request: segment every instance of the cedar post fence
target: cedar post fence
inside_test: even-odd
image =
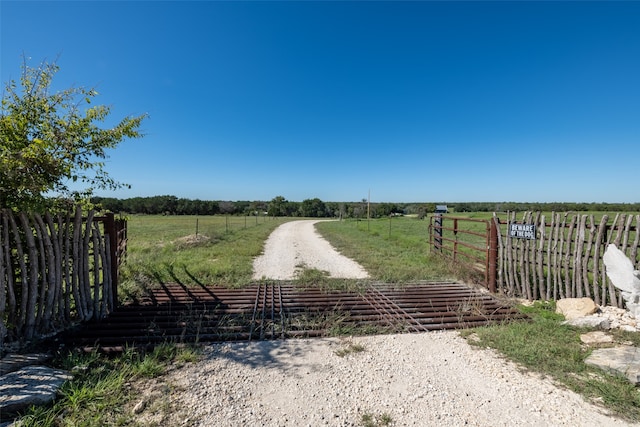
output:
[[[485,265],[486,287],[493,292],[499,292],[512,297],[551,300],[586,297],[593,298],[596,304],[623,307],[623,302],[620,293],[608,279],[602,257],[609,243],[615,244],[632,262],[636,269],[640,269],[639,251],[640,241],[640,215],[618,213],[611,222],[609,215],[603,215],[598,222],[593,214],[561,213],[552,212],[549,219],[540,212],[524,212],[519,221],[515,212],[507,212],[507,220],[502,220],[494,213],[492,220],[487,221],[486,248],[485,264],[477,261],[478,254],[482,253],[482,238],[473,224],[486,221],[477,219],[444,217],[444,221],[453,221],[454,227],[430,223],[430,238],[434,239],[435,229],[446,232],[438,237],[445,243],[438,246],[439,252],[454,259],[459,259],[462,254],[466,259],[460,260],[479,270]]]
[[[499,261],[498,272],[498,285],[502,292],[508,295],[533,299],[550,299],[590,297],[599,305],[624,306],[620,293],[608,279],[602,257],[609,244],[615,244],[632,262],[636,269],[640,268],[638,249],[640,242],[640,215],[618,213],[611,222],[609,215],[603,215],[599,222],[593,215],[570,213],[552,213],[549,220],[541,213],[525,212],[518,221],[515,213],[509,213],[506,221],[494,220],[505,233],[501,232],[498,244],[503,254]],[[535,240],[510,237],[508,230],[509,224],[527,224],[535,227]]]
[[[486,286],[492,292],[498,292],[516,298],[555,300],[563,298],[592,297],[596,304],[624,307],[620,293],[607,277],[602,257],[609,244],[613,243],[626,254],[636,268],[640,270],[639,250],[640,242],[640,215],[619,213],[610,221],[610,215],[603,215],[598,222],[594,215],[552,212],[549,218],[540,212],[524,212],[519,221],[515,212],[507,212],[507,220],[502,220],[494,213],[492,220],[485,220],[439,216],[436,222],[430,222],[430,239],[436,251],[480,271],[484,269]],[[481,233],[479,223],[486,223],[486,234]]]
[[[92,210],[83,218],[81,207],[77,207],[74,213],[41,214],[15,213],[7,209],[0,209],[0,350],[5,342],[22,342],[61,331],[79,322],[100,321],[117,306],[117,291],[118,267],[126,254],[126,221],[115,219],[112,213],[98,218]]]
[[[114,302],[114,306],[117,306],[117,299],[118,268],[119,266],[117,260],[117,236],[115,223],[115,219],[113,213],[106,213],[103,224],[105,237],[105,242],[108,242],[109,263],[110,273],[112,281],[112,299]]]

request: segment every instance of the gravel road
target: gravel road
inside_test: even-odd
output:
[[[171,409],[169,419],[162,419],[163,425],[214,426],[364,426],[363,417],[370,416],[381,425],[382,416],[394,426],[623,426],[631,424],[606,415],[601,409],[584,401],[579,395],[556,386],[546,379],[520,370],[491,350],[473,348],[454,331],[360,337],[231,343],[222,343],[206,346],[204,360],[174,370],[164,378],[162,386],[148,387],[147,393],[161,390],[162,399]],[[283,224],[269,239],[263,256],[255,262],[258,277],[291,278],[300,262],[338,275],[332,266],[336,252],[322,242],[308,220]],[[312,247],[322,249],[315,255],[308,254]],[[336,258],[335,264],[343,265],[344,259]],[[278,270],[271,270],[271,263],[278,266]],[[353,269],[360,275],[364,270]]]
[[[264,253],[254,260],[254,269],[253,278],[257,280],[263,279],[286,280],[295,279],[297,272],[302,268],[313,268],[328,272],[331,277],[338,278],[357,279],[368,278],[368,273],[359,264],[336,251],[315,229],[314,225],[319,220],[299,220],[285,223],[272,232],[265,244]]]
[[[176,371],[167,379],[171,385],[172,425],[207,426],[363,426],[363,416],[386,417],[396,426],[623,426],[630,424],[605,415],[595,406],[588,404],[577,394],[554,386],[551,382],[529,373],[524,373],[492,351],[473,348],[454,331],[415,334],[319,339],[217,344],[206,347],[204,360]],[[362,351],[348,353],[357,345]]]

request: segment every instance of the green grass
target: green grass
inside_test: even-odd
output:
[[[458,213],[455,212],[443,215],[446,217],[448,216],[453,217],[467,218],[484,219],[491,219],[493,216],[493,212],[462,212]],[[569,211],[570,216],[574,214],[579,216],[586,215],[594,215],[595,220],[599,221],[604,215],[608,215],[611,220],[615,217],[616,214],[625,212],[613,212],[591,211]],[[501,219],[502,223],[508,219],[506,212],[501,212],[496,215]],[[546,220],[549,222],[552,212],[548,211],[544,211],[540,213],[545,216]],[[523,212],[519,210],[516,214],[516,219],[520,222],[523,218]],[[555,213],[565,214],[565,211],[559,211]],[[628,214],[637,214],[637,212],[626,212]]]
[[[428,232],[428,221],[407,217],[399,217],[390,219],[379,219],[367,221],[345,221],[323,222],[316,225],[317,229],[332,245],[345,255],[359,262],[369,273],[374,281],[380,281],[390,283],[404,283],[429,280],[451,280],[458,279],[476,282],[482,280],[476,273],[460,265],[456,265],[431,251]]]
[[[276,227],[295,218],[259,218],[258,223],[250,216],[245,224],[245,217],[205,216],[130,216],[128,224],[128,255],[121,271],[119,295],[122,302],[134,300],[150,288],[166,283],[179,283],[187,285],[218,285],[232,287],[241,287],[252,283],[252,260],[262,252],[265,240]],[[428,221],[411,218],[394,218],[368,221],[344,221],[322,222],[317,225],[318,230],[339,250],[362,264],[371,276],[371,280],[393,283],[412,282],[423,280],[451,280],[457,278],[472,281],[482,280],[473,271],[457,266],[437,255],[431,254],[428,239]],[[328,278],[324,272],[312,269],[303,269],[295,282],[300,286],[317,286],[329,289],[357,289],[367,282]],[[196,219],[200,239],[195,239]]]
[[[363,427],[378,427],[389,426],[393,425],[393,419],[389,414],[385,413],[379,415],[375,415],[370,413],[363,413],[360,420],[360,425]]]
[[[469,343],[477,346],[494,348],[511,360],[528,370],[539,373],[584,396],[589,400],[610,410],[614,414],[629,421],[640,422],[640,391],[626,379],[606,374],[599,370],[583,363],[592,350],[581,343],[579,335],[589,330],[577,328],[562,324],[563,316],[555,314],[555,304],[538,302],[532,307],[519,307],[532,318],[532,322],[515,322],[463,331],[462,335],[467,337]],[[636,345],[640,345],[640,334],[620,331],[610,331],[617,343],[630,342]]]
[[[132,426],[139,425],[130,407],[132,402],[139,398],[141,390],[136,390],[133,384],[146,379],[157,378],[165,374],[169,364],[180,366],[200,359],[199,350],[192,347],[178,347],[172,344],[161,344],[149,353],[143,353],[132,348],[127,349],[122,355],[115,357],[108,357],[97,352],[87,353],[72,351],[57,356],[53,363],[57,367],[73,372],[73,379],[65,383],[60,390],[59,396],[52,405],[33,407],[22,414],[19,426],[24,427],[91,426]]]
[[[335,351],[335,354],[339,357],[344,357],[348,355],[353,354],[364,352],[367,349],[363,345],[358,343],[354,343],[350,340],[342,343],[341,348]]]
[[[135,299],[148,288],[164,283],[179,283],[187,285],[222,285],[232,287],[240,287],[251,283],[253,258],[262,252],[264,241],[275,228],[289,219],[284,219],[244,217],[207,216],[203,217],[187,216],[177,216],[143,215],[128,217],[128,251],[126,261],[122,268],[119,289],[119,295],[122,301]],[[196,226],[199,238],[196,240]]]

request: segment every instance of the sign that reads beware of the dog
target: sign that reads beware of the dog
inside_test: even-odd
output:
[[[517,238],[530,239],[535,240],[536,236],[536,226],[532,224],[509,224],[509,237],[513,238]]]

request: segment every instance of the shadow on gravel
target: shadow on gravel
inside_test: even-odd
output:
[[[214,344],[205,349],[206,359],[225,359],[231,362],[255,368],[259,367],[271,369],[286,370],[303,365],[310,369],[319,368],[318,364],[305,357],[320,345],[329,344],[333,340],[328,338],[317,338],[313,339],[306,339],[267,341],[239,342]],[[309,361],[309,363],[299,363],[302,362]]]

